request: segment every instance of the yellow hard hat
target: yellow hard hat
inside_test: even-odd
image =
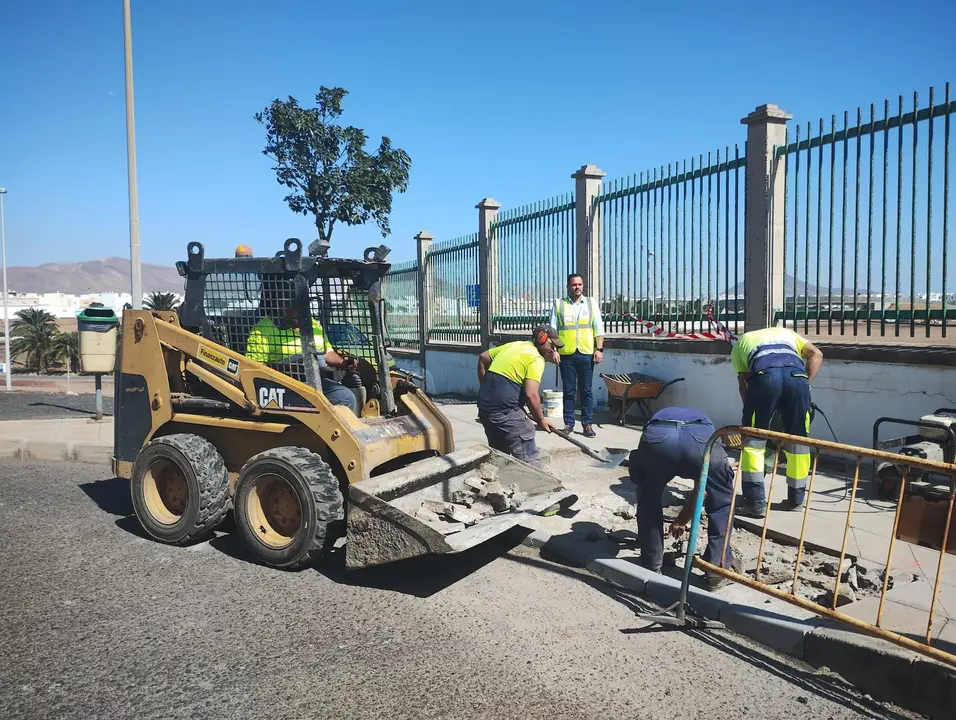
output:
[[[253,253],[252,249],[249,245],[241,244],[236,247],[235,252],[235,257],[252,257]]]

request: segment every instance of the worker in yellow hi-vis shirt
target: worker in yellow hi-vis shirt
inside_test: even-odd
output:
[[[526,403],[536,424],[550,434],[553,427],[543,414],[539,396],[539,386],[544,373],[546,360],[556,362],[557,350],[563,346],[554,327],[538,326],[532,331],[532,341],[516,341],[489,349],[479,356],[477,372],[480,385],[478,404],[479,420],[484,427],[489,446],[516,458],[537,465],[541,461],[535,441],[535,427],[521,407]]]
[[[814,345],[790,329],[778,326],[744,333],[734,346],[731,357],[744,407],[742,425],[768,430],[775,413],[780,413],[785,433],[805,437],[809,435],[811,403],[810,384],[822,366],[823,354]],[[738,507],[738,514],[763,518],[766,513],[766,496],[764,484],[764,464],[767,441],[744,437],[740,463],[743,501]],[[789,508],[796,510],[804,504],[810,465],[810,450],[806,445],[788,444],[784,447]]]
[[[246,341],[245,356],[252,360],[273,366],[284,372],[288,372],[288,365],[302,364],[301,338],[297,323],[292,282],[284,278],[263,277],[260,295],[260,311],[263,315],[252,329]],[[327,346],[322,326],[317,319],[312,318],[312,327],[316,356],[320,369],[328,367],[348,370],[356,368],[357,358],[345,357]],[[332,405],[343,405],[357,413],[357,402],[354,394],[342,384],[323,374],[321,378],[322,393]]]

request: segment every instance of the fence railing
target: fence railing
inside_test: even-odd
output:
[[[416,260],[392,265],[382,282],[382,292],[386,309],[385,320],[392,345],[397,348],[419,350],[419,309],[418,286],[418,268]]]
[[[495,331],[528,330],[535,325],[547,321],[554,299],[566,293],[567,277],[575,269],[575,203],[571,193],[502,212],[492,226],[492,239],[496,244],[498,296],[496,300],[493,326]]]
[[[950,126],[956,110],[948,84],[941,102],[932,89],[927,104],[917,95],[850,114],[788,127],[789,114],[774,105],[761,105],[745,117],[748,145],[735,145],[609,182],[599,168],[587,164],[574,174],[575,192],[504,211],[491,197],[480,202],[477,233],[432,246],[428,233],[419,236],[419,284],[429,295],[418,311],[425,344],[475,346],[492,341],[491,335],[523,332],[548,319],[553,300],[564,293],[569,272],[582,273],[588,294],[599,298],[607,335],[683,335],[717,330],[711,320],[733,334],[781,323],[817,340],[908,345],[953,345],[956,297],[950,278],[954,258],[949,254],[950,200]],[[419,341],[410,313],[414,305],[412,267],[396,268],[386,297],[395,303],[392,324],[396,347],[414,347]]]
[[[645,619],[658,623],[690,627],[698,624],[690,611],[689,590],[693,568],[697,567],[818,614],[838,621],[952,665],[956,665],[956,655],[933,645],[933,627],[944,563],[950,538],[950,524],[956,499],[956,465],[942,462],[748,427],[729,426],[718,429],[705,444],[702,467],[694,495],[694,508],[684,563],[680,600],[662,612],[644,615]],[[802,523],[793,566],[793,577],[789,590],[782,590],[765,582],[760,572],[770,513],[765,515],[753,578],[724,567],[730,533],[725,535],[722,555],[716,559],[721,565],[714,565],[697,556],[697,542],[713,447],[719,438],[735,435],[774,442],[778,448],[794,443],[806,446],[815,451],[802,518]],[[901,469],[901,481],[882,580],[879,606],[871,623],[838,611],[840,582],[845,581],[842,570],[852,527],[853,512],[858,500],[861,468],[863,459],[893,464]],[[803,551],[807,544],[807,521],[814,497],[813,486],[822,453],[856,459],[848,503],[842,544],[833,588],[825,605],[799,596],[797,590]],[[895,540],[900,537],[901,517],[908,514],[911,525],[919,528],[919,538],[938,550],[934,588],[927,615],[926,632],[917,639],[886,628],[883,622],[883,609],[892,569]],[[936,488],[934,501],[930,502],[914,494],[916,485],[907,486],[907,474],[918,478],[925,473],[935,474],[947,481]],[[741,480],[739,465],[735,474],[729,514],[732,518]],[[777,475],[775,462],[767,497],[770,498]],[[925,504],[936,508],[919,507]]]
[[[788,129],[787,143],[776,150],[776,161],[785,163],[785,208],[771,211],[783,213],[786,279],[784,308],[777,318],[788,326],[810,335],[897,338],[910,342],[940,342],[956,318],[956,299],[948,279],[952,260],[948,253],[950,216],[949,191],[951,117],[956,111],[947,82],[943,104],[938,103],[933,87],[923,108],[917,92],[911,100],[884,101],[882,108],[871,104],[867,112],[858,107],[854,118],[848,113]]]
[[[744,198],[745,162],[737,146],[686,161],[605,184],[604,193],[594,198],[601,220],[601,267],[602,309],[607,334],[641,334],[649,330],[641,321],[652,322],[670,332],[684,333],[708,329],[707,308],[735,333],[743,327]]]
[[[473,234],[434,244],[426,254],[426,263],[428,298],[427,316],[428,342],[447,344],[479,345],[480,341],[479,310],[480,305],[478,281],[478,236]]]

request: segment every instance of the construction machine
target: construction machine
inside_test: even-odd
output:
[[[185,299],[178,311],[124,311],[116,374],[114,473],[129,480],[134,510],[144,530],[158,541],[182,546],[210,537],[231,509],[238,534],[256,558],[275,568],[298,569],[308,566],[344,534],[346,567],[361,568],[431,553],[456,553],[477,545],[571,496],[552,475],[480,444],[456,451],[451,423],[410,374],[395,365],[387,350],[382,281],[389,268],[386,247],[368,248],[361,259],[329,259],[327,247],[306,255],[300,240],[292,238],[272,257],[205,258],[203,244],[192,242],[176,268],[185,281]],[[262,343],[262,327],[283,328],[276,343],[282,358],[267,357],[246,347],[252,334]],[[354,394],[356,411],[328,400],[322,387],[329,374]],[[330,347],[346,363],[323,362]]]

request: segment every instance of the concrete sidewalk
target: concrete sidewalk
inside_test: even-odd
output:
[[[113,447],[113,419],[108,417],[98,422],[85,418],[0,421],[0,457],[20,459],[26,461],[68,461],[109,464]]]

